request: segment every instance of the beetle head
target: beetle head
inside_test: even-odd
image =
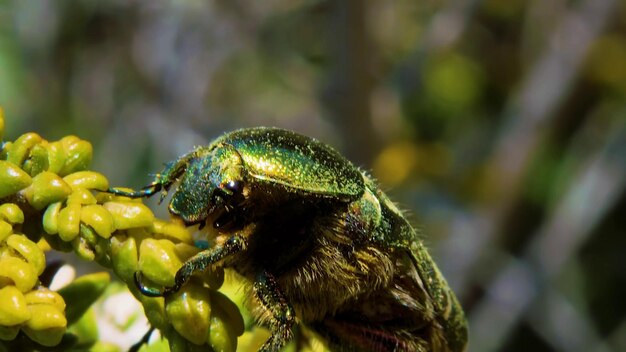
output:
[[[243,191],[244,187],[244,167],[242,158],[233,146],[226,144],[218,144],[207,147],[200,147],[177,161],[183,168],[181,173],[180,184],[176,190],[169,205],[169,211],[173,214],[179,216],[188,225],[199,223],[203,225],[208,220],[213,220],[215,228],[224,226],[233,221],[232,212],[244,199]]]

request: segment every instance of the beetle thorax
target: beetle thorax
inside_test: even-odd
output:
[[[224,207],[229,206],[235,198],[240,197],[243,189],[245,168],[242,159],[237,151],[231,146],[227,144],[220,144],[210,149],[199,150],[194,156],[187,161],[186,169],[180,181],[180,186],[176,189],[169,207],[171,213],[180,217],[188,224],[193,224],[205,221],[213,215],[224,211]]]

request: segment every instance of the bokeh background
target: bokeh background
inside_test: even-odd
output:
[[[373,175],[425,233],[424,239],[466,309],[471,329],[470,351],[626,351],[626,3],[622,0],[479,0],[315,1],[311,0],[227,1],[80,1],[0,0],[0,105],[5,109],[9,137],[33,130],[52,140],[73,133],[94,143],[94,169],[104,173],[113,184],[140,187],[163,163],[231,129],[261,125],[278,126],[319,138],[332,145]]]

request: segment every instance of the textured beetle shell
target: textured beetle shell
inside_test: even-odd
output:
[[[364,191],[363,181],[360,171],[336,151],[327,145],[316,140],[286,130],[261,127],[257,128],[238,130],[227,134],[215,141],[215,145],[221,143],[230,144],[238,150],[247,150],[241,155],[248,172],[254,178],[280,184],[286,187],[320,196],[329,196],[339,198],[346,201],[358,198]]]

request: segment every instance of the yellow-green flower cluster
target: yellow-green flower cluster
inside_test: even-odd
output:
[[[13,340],[21,330],[32,340],[44,346],[53,346],[59,343],[66,331],[67,323],[64,313],[65,303],[63,299],[58,293],[38,284],[38,277],[43,271],[45,267],[45,258],[43,250],[35,243],[22,234],[14,231],[14,226],[22,224],[24,220],[24,214],[16,204],[10,203],[0,204],[0,340]]]
[[[20,329],[31,339],[43,345],[52,346],[58,344],[66,330],[65,303],[60,295],[40,285],[38,278],[45,268],[44,249],[51,248],[64,251],[72,251],[85,260],[94,260],[106,267],[110,267],[142,304],[149,320],[169,340],[172,351],[207,350],[207,345],[217,351],[235,351],[237,337],[243,333],[243,321],[236,305],[216,290],[223,282],[223,271],[210,271],[200,277],[195,277],[177,293],[167,298],[153,298],[142,295],[135,286],[133,275],[138,270],[154,285],[172,286],[176,272],[185,260],[198,252],[187,229],[178,222],[155,219],[152,211],[139,200],[104,193],[110,185],[104,175],[88,170],[92,155],[92,144],[71,135],[55,142],[48,142],[35,133],[26,133],[13,142],[3,142],[0,157],[0,340],[10,341],[16,337]],[[0,138],[3,133],[4,122],[0,112]]]

